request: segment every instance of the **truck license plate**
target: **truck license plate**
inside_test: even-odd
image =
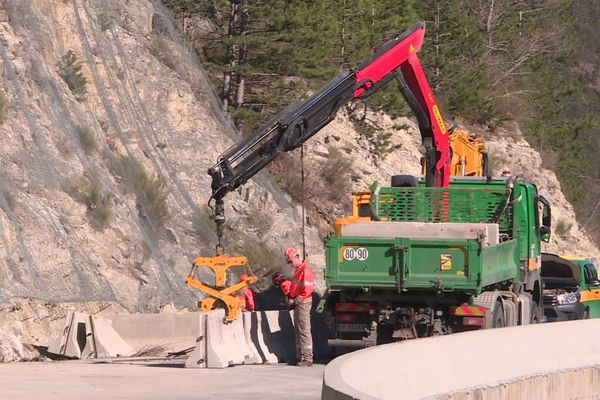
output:
[[[369,325],[365,324],[351,323],[338,323],[337,326],[337,331],[340,332],[363,332],[367,330]]]

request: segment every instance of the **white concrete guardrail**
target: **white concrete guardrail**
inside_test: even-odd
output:
[[[205,314],[200,312],[186,312],[147,314],[124,314],[108,316],[91,315],[75,312],[68,313],[56,338],[48,347],[48,353],[69,358],[93,359],[130,358],[151,355],[167,357],[188,354],[185,367],[194,368],[224,368],[235,365],[273,363],[293,361],[296,355],[293,322],[293,311],[279,310],[252,312],[244,312],[234,322],[224,324],[225,311],[221,308]],[[330,354],[327,345],[328,327],[315,315],[312,320],[313,350],[316,358],[325,358]]]
[[[389,344],[358,351],[336,358],[325,368],[322,400],[353,399],[392,399],[397,400],[420,399],[500,400],[531,399],[600,399],[600,319],[591,319],[477,331]]]

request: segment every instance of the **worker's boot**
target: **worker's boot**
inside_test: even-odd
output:
[[[297,366],[302,367],[312,367],[313,365],[314,364],[310,361],[302,361],[298,362]]]

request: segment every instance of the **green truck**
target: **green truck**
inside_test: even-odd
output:
[[[334,119],[339,109],[350,101],[361,101],[394,81],[417,120],[424,150],[424,179],[400,175],[394,176],[389,187],[373,186],[369,192],[354,194],[352,216],[336,221],[336,234],[327,239],[326,282],[329,294],[318,306],[329,318],[333,341],[354,342],[362,345],[459,331],[539,322],[541,318],[542,288],[540,277],[540,241],[550,239],[550,207],[532,184],[510,177],[450,178],[452,167],[452,150],[449,139],[451,132],[446,126],[417,54],[424,43],[425,23],[417,23],[407,30],[388,39],[366,60],[352,69],[341,73],[302,102],[285,109],[220,155],[214,165],[208,169],[212,193],[208,203],[217,231],[216,259],[224,254],[225,196],[245,183],[283,153],[297,149]]]
[[[538,193],[534,184],[508,176],[492,178],[454,177],[448,188],[426,187],[425,182],[409,176],[394,176],[390,187],[373,184],[369,192],[353,193],[353,215],[336,220],[335,234],[328,237],[326,243],[326,282],[328,291],[320,307],[331,330],[331,346],[352,345],[366,346],[398,340],[476,329],[517,325],[541,322],[542,284],[540,274],[541,241],[549,241],[551,215],[549,203]]]
[[[600,283],[594,259],[580,256],[560,256],[548,253],[542,253],[542,268],[541,272],[544,285],[543,291],[544,299],[544,322],[565,321],[579,319],[600,318]]]
[[[584,319],[591,318],[600,318],[600,281],[599,279],[595,260],[590,258],[575,256],[562,256],[565,258],[575,263],[579,268],[581,276],[580,287],[580,297],[579,301],[584,304]]]

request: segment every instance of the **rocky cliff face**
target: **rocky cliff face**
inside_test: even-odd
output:
[[[210,184],[206,170],[239,136],[220,111],[217,99],[201,67],[179,39],[159,1],[140,0],[51,0],[47,1],[4,1],[0,7],[0,60],[2,64],[1,86],[7,100],[0,132],[0,302],[0,360],[8,361],[34,355],[33,344],[48,345],[48,327],[69,308],[95,313],[109,304],[117,311],[151,311],[170,301],[181,307],[192,307],[198,294],[182,284],[194,256],[214,254],[215,236],[206,210]],[[280,268],[278,257],[284,246],[301,244],[300,211],[265,172],[228,197],[226,211],[231,229],[230,241],[263,262],[253,267],[266,271]],[[307,144],[307,169],[328,162],[331,146],[339,149],[353,161],[350,173],[353,190],[365,190],[372,181],[389,182],[391,174],[419,174],[420,138],[414,122],[408,119],[393,120],[382,114],[367,115],[383,132],[389,132],[396,149],[383,159],[370,156],[369,142],[354,130],[347,114],[343,113]],[[486,138],[491,155],[503,160],[502,165],[535,181],[554,206],[554,218],[572,222],[571,229],[556,236],[548,250],[598,255],[598,251],[577,227],[572,209],[565,200],[554,174],[541,168],[540,158],[516,132]],[[321,237],[326,233],[307,227],[307,249],[322,291],[324,259]],[[78,61],[69,63],[69,53]]]
[[[206,209],[210,185],[206,170],[237,137],[214,105],[218,103],[199,66],[177,38],[158,1],[91,1],[5,2],[0,11],[0,52],[7,105],[2,127],[0,203],[0,298],[31,297],[47,301],[107,300],[121,304],[131,311],[150,310],[170,301],[191,306],[196,295],[182,283],[194,256],[213,255],[215,240]],[[292,222],[300,220],[296,210],[268,176],[261,176],[230,197],[228,213],[232,221],[242,221],[239,229],[250,233],[242,218],[258,212],[269,214],[276,228],[260,234],[275,249],[299,242],[299,232]],[[308,242],[316,256],[323,253],[315,231],[308,230]],[[64,65],[68,53],[74,54],[77,62]],[[81,65],[79,79],[75,66]],[[163,193],[167,203],[159,202]],[[145,185],[135,184],[143,178]]]

